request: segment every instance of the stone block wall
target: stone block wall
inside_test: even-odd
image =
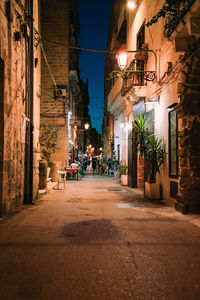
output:
[[[35,100],[34,107],[34,115],[30,115],[30,103],[31,99],[30,78],[30,68],[27,67],[30,56],[30,51],[28,54],[28,35],[31,40],[31,31],[24,32],[24,25],[28,23],[25,14],[25,1],[11,1],[1,1],[0,20],[0,177],[0,215],[2,216],[14,210],[25,202],[24,196],[25,190],[30,193],[25,195],[31,199],[37,198],[38,184],[38,170],[39,154],[36,150],[38,143],[39,115],[39,111]],[[26,154],[26,148],[30,148],[30,133],[26,129],[34,126],[36,124],[34,132],[33,158],[32,162]],[[38,30],[38,0],[33,0],[34,14],[35,25]],[[33,179],[33,191],[28,187]],[[34,75],[39,72],[40,74],[40,69],[34,69]],[[33,172],[30,177],[25,175],[30,173],[33,166]],[[34,85],[34,96],[38,91]],[[41,85],[38,77],[37,86]],[[34,124],[30,124],[32,118]],[[26,159],[28,167],[26,169]]]
[[[2,215],[2,209],[3,185],[3,171],[4,147],[4,121],[3,123],[4,118],[3,113],[4,115],[4,107],[3,103],[4,95],[4,69],[5,69],[3,60],[0,57],[0,218]]]
[[[41,124],[51,124],[59,126],[61,128],[56,151],[53,158],[55,160],[61,161],[63,166],[65,165],[65,161],[68,160],[68,135],[67,126],[68,102],[69,80],[69,51],[67,47],[69,40],[69,26],[70,22],[69,17],[69,1],[63,0],[60,1],[52,0],[53,1],[41,0],[41,33],[43,41],[43,47],[46,57],[46,61],[43,51],[42,54],[42,59],[41,88],[42,86],[41,95]],[[62,98],[55,98],[54,93],[56,89],[56,85],[67,90],[67,96]]]
[[[200,51],[195,51],[195,55],[192,56],[183,73],[185,76],[184,88],[181,95],[181,102],[176,109],[178,113],[179,127],[178,137],[179,139],[179,149],[178,153],[179,161],[179,190],[177,198],[176,208],[184,213],[200,213]]]
[[[10,6],[10,14],[6,13],[5,6],[6,8],[5,1],[1,1],[0,20],[0,87],[0,135],[1,133],[0,166],[1,185],[0,190],[0,215],[10,212],[23,203],[24,175],[24,146],[22,132],[22,121],[25,111],[24,98],[26,93],[25,80],[25,41],[21,35],[20,41],[15,41],[14,36],[15,32],[20,31],[20,20],[17,16],[16,10],[23,20],[23,13],[20,7],[14,2]]]

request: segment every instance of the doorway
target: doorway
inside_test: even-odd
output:
[[[134,133],[133,131],[129,133],[128,140],[128,186],[132,188],[137,188],[137,153],[135,143],[135,138]]]

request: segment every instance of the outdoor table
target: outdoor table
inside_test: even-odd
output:
[[[73,176],[74,179],[75,177],[76,176],[77,181],[78,179],[78,172],[79,168],[65,168],[66,172]]]

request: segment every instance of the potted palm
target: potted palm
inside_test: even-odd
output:
[[[163,163],[165,158],[166,153],[165,150],[165,145],[162,139],[157,138],[154,134],[153,136],[149,137],[148,140],[145,151],[145,158],[147,166],[148,174],[148,178],[146,183],[145,181],[145,196],[150,199],[160,199],[160,184],[156,182],[156,174],[161,172],[160,171],[160,167]]]
[[[137,117],[139,118],[135,118],[134,126],[135,138],[136,147],[141,156],[143,156],[146,150],[148,138],[150,137],[149,129],[148,128],[147,123],[143,117],[141,116]]]
[[[127,168],[129,168],[125,165],[118,165],[118,171],[121,178],[121,184],[124,185],[128,185],[128,181]]]
[[[147,169],[148,177],[147,182],[145,182],[145,196],[150,199],[160,199],[160,184],[156,182],[156,174],[160,172],[160,167],[163,163],[165,158],[166,153],[165,150],[165,146],[163,140],[158,138],[153,134],[150,133],[149,128],[151,124],[147,121],[141,116],[135,119],[134,127],[135,135],[135,139],[136,147],[138,151],[140,157],[140,161],[137,163],[141,163],[141,159],[145,159],[145,165],[147,165]]]

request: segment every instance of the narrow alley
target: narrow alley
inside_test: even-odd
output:
[[[121,186],[118,179],[112,177],[95,175],[97,176],[87,176],[80,180],[67,181],[65,190],[53,190],[33,206],[25,206],[18,213],[0,222],[0,299],[39,299],[92,300],[157,299],[176,300],[181,299],[200,300],[200,228],[194,215],[183,215],[161,202],[145,200],[138,190]]]

